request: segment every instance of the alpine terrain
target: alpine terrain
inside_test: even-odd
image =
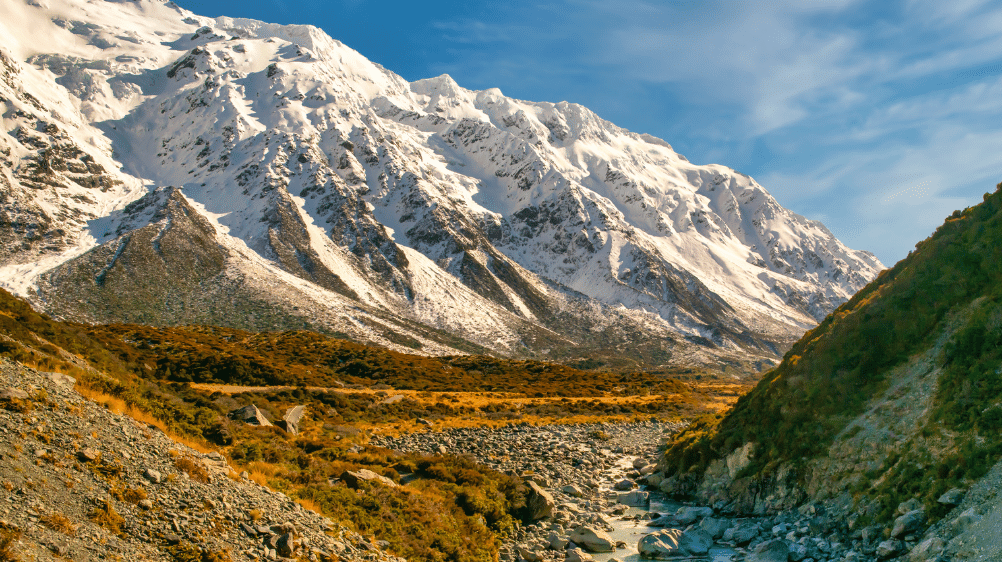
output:
[[[793,341],[876,276],[883,266],[872,254],[847,248],[822,225],[786,210],[752,178],[720,165],[693,165],[658,138],[621,129],[575,103],[535,103],[508,98],[496,89],[471,92],[446,75],[409,83],[311,26],[284,26],[243,19],[202,17],[162,1],[14,0],[0,4],[0,284],[47,312],[67,320],[165,325],[208,324],[250,329],[313,329],[387,347],[436,354],[478,352],[615,366],[704,364],[725,360],[753,368],[771,364]]]
[[[1002,287],[999,264],[1002,257],[1002,184],[979,205],[955,212],[931,237],[917,245],[916,250],[865,288],[795,344],[781,363],[727,413],[695,424],[674,440],[661,463],[663,491],[691,497],[734,514],[793,513],[805,524],[827,519],[826,532],[838,532],[857,555],[908,560],[997,560],[1002,554],[998,531],[1002,516],[998,495],[1002,480],[1002,402]]]

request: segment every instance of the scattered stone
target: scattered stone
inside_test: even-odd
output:
[[[555,532],[551,532],[547,539],[547,543],[550,549],[560,551],[565,550],[569,543],[569,540],[565,537]]]
[[[746,562],[787,562],[789,555],[789,548],[786,542],[782,539],[772,539],[761,543],[755,547],[753,551],[746,557]]]
[[[889,558],[898,553],[901,549],[901,545],[900,541],[894,540],[886,540],[879,543],[875,552],[879,559],[884,559]]]
[[[143,475],[146,479],[153,483],[158,484],[162,483],[162,476],[159,471],[148,468],[144,470]]]
[[[88,462],[86,463],[97,462],[101,457],[101,453],[93,448],[84,448],[77,453],[77,458],[82,462]]]
[[[898,538],[908,534],[911,534],[921,529],[926,520],[926,515],[924,509],[916,509],[896,518],[891,533],[891,538]]]
[[[565,562],[589,562],[595,560],[592,556],[586,552],[578,548],[574,548],[567,551],[566,555]]]
[[[721,518],[705,517],[700,523],[700,527],[708,533],[715,539],[720,539],[726,530],[731,527],[732,524],[729,520]]]
[[[642,458],[637,458],[632,462],[632,466],[636,469],[639,470],[649,465],[649,463],[646,459]]]
[[[636,483],[632,480],[628,479],[623,479],[615,484],[613,487],[614,490],[619,491],[627,491],[632,489],[636,487]]]
[[[713,514],[713,509],[708,507],[698,507],[684,506],[679,508],[673,516],[676,522],[676,524],[683,527],[691,524],[702,518],[712,516]]]
[[[607,533],[589,526],[583,525],[575,528],[570,534],[569,539],[574,543],[582,547],[589,552],[614,552],[616,543]]]
[[[577,486],[573,485],[566,485],[561,488],[562,492],[573,497],[579,497],[577,498],[583,497],[584,493]]]
[[[917,545],[909,552],[908,559],[912,562],[930,562],[938,559],[945,547],[945,543],[943,539],[937,536],[933,536],[924,540]]]
[[[938,498],[937,502],[941,504],[954,506],[960,504],[966,492],[962,489],[957,488],[953,488],[944,493]]]

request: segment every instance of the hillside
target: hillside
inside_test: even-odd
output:
[[[847,248],[822,225],[785,209],[754,179],[721,165],[694,165],[662,139],[622,129],[577,104],[519,101],[494,90],[468,91],[445,75],[410,83],[313,27],[200,16],[161,0],[93,4],[82,0],[16,1],[0,4],[0,32],[0,98],[4,127],[0,139],[0,284],[53,315],[73,321],[167,326],[212,325],[255,331],[311,330],[425,355],[484,353],[523,359],[600,362],[621,369],[698,367],[726,362],[751,372],[772,364],[797,337],[863,286],[883,267],[872,254]]]
[[[710,503],[723,501],[736,511],[764,511],[789,509],[810,501],[843,499],[857,524],[887,525],[899,515],[898,504],[915,498],[931,524],[952,513],[952,505],[941,500],[945,491],[970,488],[1002,458],[1002,376],[1002,184],[979,205],[957,212],[895,267],[885,272],[796,343],[781,362],[727,413],[701,421],[673,441],[661,464],[671,483],[665,487]]]

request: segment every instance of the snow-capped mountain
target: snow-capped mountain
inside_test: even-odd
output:
[[[0,5],[0,97],[4,128],[0,143],[0,283],[61,317],[90,321],[127,321],[170,324],[202,322],[259,328],[313,327],[384,345],[441,353],[487,349],[503,354],[561,359],[625,356],[647,365],[706,361],[720,357],[771,358],[875,276],[882,266],[872,254],[846,248],[823,225],[785,210],[751,178],[720,165],[693,165],[662,140],[621,129],[576,104],[527,102],[506,97],[498,90],[468,91],[446,76],[409,83],[311,26],[283,26],[242,19],[202,17],[160,0],[11,0]]]

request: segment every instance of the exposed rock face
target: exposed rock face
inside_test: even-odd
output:
[[[161,324],[212,323],[259,329],[325,329],[386,346],[443,354],[486,349],[507,355],[597,353],[619,362],[628,347],[640,364],[703,364],[726,356],[754,370],[778,358],[789,343],[875,276],[881,265],[872,255],[847,249],[822,225],[786,210],[751,178],[723,166],[695,166],[660,139],[625,131],[576,104],[527,102],[506,97],[495,89],[470,92],[445,76],[408,83],[314,28],[202,17],[155,0],[109,3],[96,13],[82,0],[47,7],[21,0],[1,6],[0,17],[75,42],[73,53],[42,52],[20,61],[10,54],[45,50],[11,35],[1,38],[0,87],[7,127],[0,137],[0,282],[62,316],[89,321],[129,321]],[[75,22],[69,35],[58,22]]]
[[[229,412],[229,417],[234,420],[241,421],[250,425],[254,425],[264,427],[268,427],[272,425],[263,412],[254,405],[251,404]]]

